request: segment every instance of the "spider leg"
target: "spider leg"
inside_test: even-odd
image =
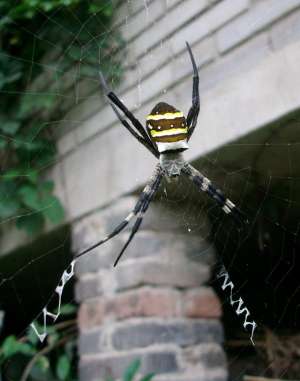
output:
[[[159,187],[162,178],[164,174],[163,170],[162,169],[159,164],[158,169],[158,170],[155,177],[155,181],[152,184],[151,190],[147,193],[147,195],[144,200],[143,204],[138,214],[135,224],[134,224],[129,237],[118,256],[114,263],[114,267],[117,265],[120,259],[128,246],[132,240],[139,229],[143,220],[143,218],[148,208],[150,203]]]
[[[108,97],[110,104],[112,108],[119,120],[132,135],[151,152],[154,156],[158,158],[159,156],[158,151],[154,149],[153,145],[150,146],[146,140],[132,128],[126,120],[120,113],[116,107]],[[100,72],[99,71],[99,77],[102,85],[107,95],[110,91],[105,80],[102,73]]]
[[[193,84],[192,101],[192,105],[188,113],[186,121],[187,121],[188,131],[188,135],[187,140],[189,140],[193,133],[197,123],[197,120],[200,109],[199,83],[199,76],[197,66],[190,46],[187,41],[186,43],[187,47],[189,53],[193,68]]]
[[[78,258],[86,254],[97,247],[103,244],[112,238],[120,233],[129,223],[133,217],[137,216],[139,212],[140,212],[152,191],[153,187],[156,183],[158,176],[160,179],[162,171],[159,164],[149,182],[145,187],[142,192],[134,208],[122,222],[115,227],[115,229],[105,237],[91,246],[74,255],[75,258]]]
[[[148,183],[143,190],[134,208],[121,223],[116,226],[114,230],[105,237],[91,246],[74,255],[75,258],[78,258],[86,254],[97,247],[103,244],[115,236],[118,235],[141,210],[144,206],[145,202],[149,199],[149,194],[152,199],[153,195],[153,189],[157,188],[160,182],[163,175],[163,172],[161,168],[160,164],[158,164],[153,175]],[[158,178],[160,181],[156,186]]]
[[[183,171],[194,183],[198,189],[206,193],[215,200],[225,213],[233,217],[236,222],[242,226],[249,223],[249,222],[245,214],[239,210],[239,208],[235,206],[235,204],[225,197],[223,193],[212,185],[210,180],[189,164],[187,164],[183,169]]]
[[[113,109],[120,121],[138,140],[140,142],[145,146],[157,157],[159,157],[159,153],[156,147],[152,142],[147,132],[142,125],[127,108],[116,95],[115,93],[110,90],[101,71],[99,71],[99,75],[102,86],[105,90],[105,94],[109,100],[111,105]],[[121,116],[116,107],[116,106],[125,114],[139,133],[138,135],[130,126],[125,119]]]

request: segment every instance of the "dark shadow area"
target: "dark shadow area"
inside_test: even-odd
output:
[[[65,226],[46,235],[40,237],[29,245],[18,249],[8,254],[0,260],[1,274],[1,280],[3,283],[0,288],[1,310],[5,311],[4,325],[1,333],[3,338],[11,334],[18,335],[26,329],[30,323],[34,320],[48,302],[52,295],[60,279],[63,272],[72,259],[70,247],[70,230],[69,226]],[[64,298],[71,301],[73,293],[72,281],[71,280],[64,291]],[[53,305],[57,308],[57,297],[53,297]]]
[[[300,246],[299,222],[300,212],[300,175],[299,130],[299,114],[288,115],[284,120],[266,127],[233,143],[226,146],[217,152],[209,155],[197,165],[209,173],[213,173],[221,188],[248,216],[250,224],[240,231],[232,220],[215,209],[209,211],[212,228],[211,239],[217,250],[219,262],[224,264],[234,285],[233,300],[237,300],[241,297],[250,314],[249,320],[254,320],[257,324],[254,337],[255,347],[251,344],[249,331],[243,329],[245,314],[236,315],[237,303],[234,307],[230,305],[229,292],[221,291],[222,281],[213,280],[213,285],[223,303],[223,318],[226,337],[226,347],[231,378],[236,381],[242,380],[244,374],[287,379],[298,379],[300,375],[299,335],[300,329],[300,284],[299,280],[300,266],[299,252]],[[219,266],[216,266],[214,280],[219,270]]]

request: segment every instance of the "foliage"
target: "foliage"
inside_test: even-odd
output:
[[[54,184],[44,178],[43,171],[54,163],[56,151],[53,134],[52,122],[61,119],[71,104],[63,100],[73,99],[74,82],[80,79],[74,74],[74,68],[80,70],[80,77],[95,83],[95,78],[99,64],[99,52],[101,47],[101,62],[102,70],[107,72],[111,67],[117,68],[113,75],[119,76],[118,63],[109,66],[112,61],[111,55],[121,42],[118,36],[109,31],[109,39],[106,33],[111,22],[115,4],[111,0],[87,2],[83,0],[24,0],[20,1],[0,0],[0,12],[2,16],[0,22],[0,91],[2,95],[0,107],[0,221],[16,220],[17,227],[35,235],[42,230],[46,220],[56,224],[63,219],[63,209],[59,201],[53,194]]]
[[[0,367],[7,378],[12,379],[17,379],[21,381],[55,381],[76,381],[76,363],[77,359],[76,350],[76,341],[77,333],[75,316],[76,308],[72,305],[64,305],[61,311],[61,315],[65,320],[55,325],[48,327],[48,334],[46,344],[42,345],[33,330],[29,328],[27,335],[18,340],[15,336],[11,335],[4,340],[0,349]],[[42,326],[35,322],[35,326],[41,331],[44,330]],[[72,314],[72,319],[69,318]]]
[[[0,368],[8,379],[17,379],[21,381],[77,381],[77,355],[76,350],[77,334],[75,314],[77,308],[71,304],[62,305],[61,314],[64,320],[54,325],[47,327],[48,334],[46,343],[42,345],[34,331],[29,327],[27,335],[18,340],[15,336],[8,336],[3,342],[0,348]],[[137,358],[124,370],[122,381],[135,381],[142,362]],[[155,374],[151,373],[141,377],[138,381],[151,381]],[[43,328],[39,323],[35,322],[35,325],[39,332],[42,332]],[[114,381],[111,377],[105,381]]]

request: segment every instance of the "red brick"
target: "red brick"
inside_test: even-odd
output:
[[[202,288],[193,289],[186,292],[183,298],[183,316],[191,318],[218,318],[222,316],[222,311],[221,304],[217,296],[214,291],[210,288],[206,287],[200,287]]]
[[[96,300],[90,301],[81,304],[79,309],[78,316],[78,324],[80,329],[83,330],[95,327],[101,325],[103,321],[103,315],[104,313],[103,308],[104,308],[103,304],[100,299]]]
[[[118,319],[122,319],[130,317],[143,316],[148,316],[171,317],[178,316],[179,312],[180,293],[174,290],[164,289],[153,289],[144,287],[138,290],[127,292],[119,295],[114,302],[110,304],[111,310],[107,309],[108,314],[112,311]]]
[[[177,291],[168,289],[159,289],[147,287],[142,287],[142,288],[125,292],[109,297],[104,297],[88,302],[82,304],[79,311],[79,324],[81,329],[91,328],[101,324],[108,320],[120,320],[133,317],[153,316],[162,317],[175,317],[180,316],[181,293]]]

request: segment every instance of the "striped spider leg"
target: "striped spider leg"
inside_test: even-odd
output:
[[[199,85],[199,76],[197,67],[192,51],[187,41],[186,44],[189,53],[193,68],[193,80],[192,101],[192,105],[189,111],[187,116],[186,121],[188,128],[188,135],[187,139],[188,141],[191,137],[193,133],[196,126],[198,117],[200,110],[200,106]]]
[[[154,172],[148,183],[145,187],[140,195],[138,200],[134,208],[128,215],[120,224],[115,227],[115,229],[104,238],[93,245],[83,250],[76,255],[75,254],[75,258],[79,258],[97,247],[98,247],[117,235],[125,228],[134,217],[137,217],[136,221],[133,227],[130,235],[128,239],[120,253],[115,261],[114,266],[116,266],[122,255],[129,244],[138,230],[142,222],[145,213],[150,203],[159,187],[162,178],[165,173],[159,163],[157,165]]]
[[[99,79],[111,106],[114,112],[119,120],[128,131],[142,144],[157,158],[160,156],[156,147],[151,140],[146,131],[142,125],[127,108],[116,95],[112,90],[110,90],[101,71],[99,71]],[[121,115],[116,106],[119,108],[130,121],[136,130],[134,130],[123,116]]]
[[[226,214],[230,214],[235,221],[241,226],[249,223],[249,222],[244,213],[239,210],[232,201],[225,197],[222,191],[214,187],[209,179],[203,175],[190,164],[186,163],[183,169],[183,171],[193,182],[196,185],[197,189],[206,193],[213,199],[214,199]]]

